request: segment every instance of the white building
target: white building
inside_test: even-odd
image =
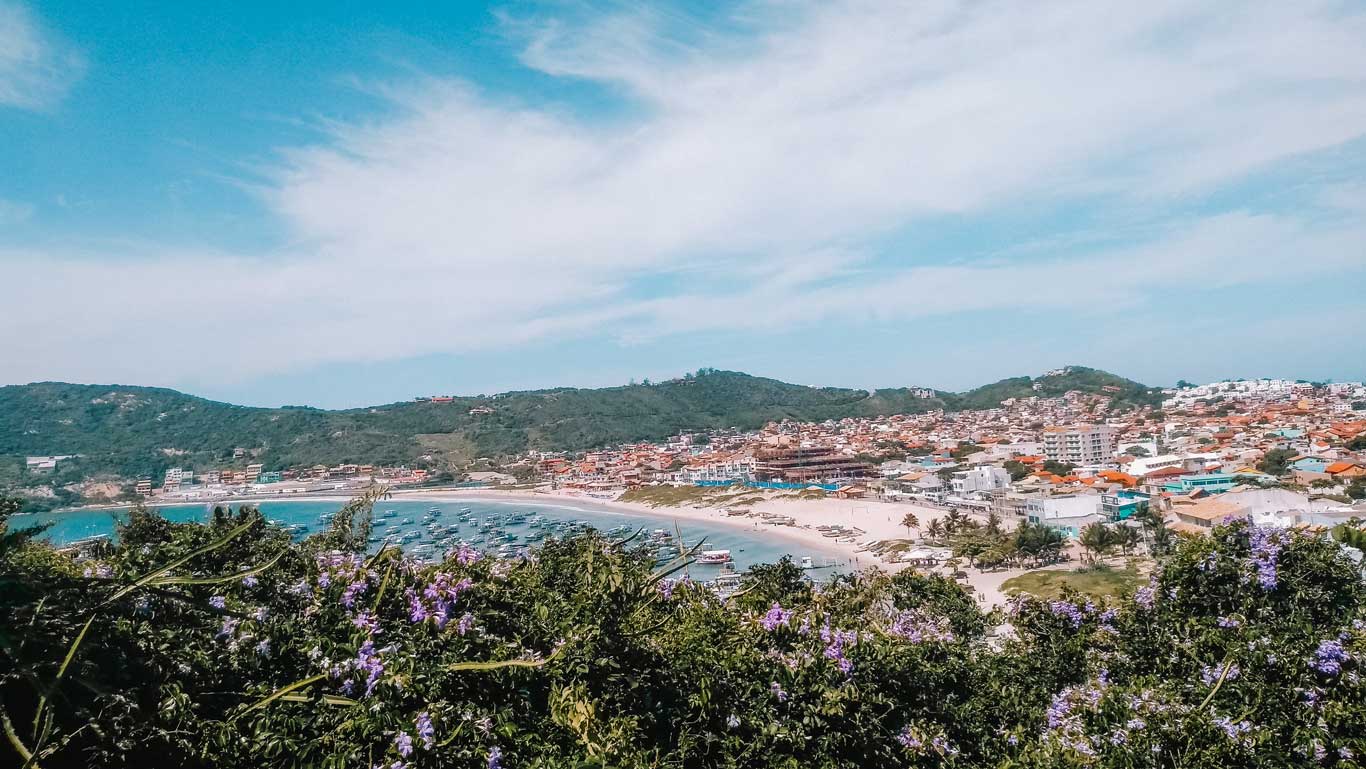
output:
[[[952,488],[955,495],[964,495],[989,492],[994,490],[1007,488],[1010,484],[1010,474],[1001,467],[986,465],[981,465],[965,471],[956,472],[952,479]]]
[[[1025,513],[1029,523],[1041,523],[1051,528],[1061,531],[1065,536],[1077,537],[1085,526],[1102,520],[1100,495],[1091,494],[1030,498],[1025,504]]]
[[[173,492],[178,491],[181,485],[184,473],[183,468],[169,468],[166,472],[163,484],[163,490],[167,492]]]
[[[1114,445],[1115,429],[1109,425],[1100,424],[1096,425],[1054,426],[1045,428],[1043,435],[1043,443],[1044,455],[1047,459],[1075,465],[1103,464],[1111,460],[1114,455]]]

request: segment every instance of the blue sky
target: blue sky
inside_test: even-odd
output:
[[[559,385],[601,386],[715,366],[808,383],[867,387],[917,385],[955,389],[1077,362],[1155,383],[1246,376],[1366,379],[1366,7],[1358,3],[1156,3],[1119,10],[1082,2],[750,2],[725,4],[457,3],[119,4],[0,1],[0,284],[9,288],[0,338],[0,384],[44,380],[162,385],[247,404],[365,405],[438,392],[474,393]]]

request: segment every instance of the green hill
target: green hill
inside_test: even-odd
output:
[[[1071,388],[1100,394],[1108,386],[1135,404],[1150,396],[1148,388],[1104,372],[1073,367],[1065,375],[1011,379],[961,394],[938,392],[928,399],[913,389],[864,390],[808,387],[734,372],[708,371],[660,383],[597,389],[564,388],[506,393],[487,398],[460,397],[448,402],[406,402],[368,408],[332,411],[307,408],[252,408],[211,401],[166,389],[111,385],[44,383],[0,387],[0,457],[8,457],[8,469],[0,468],[0,486],[5,484],[25,455],[78,454],[82,458],[63,464],[80,477],[105,472],[125,477],[157,475],[174,466],[201,468],[230,464],[236,447],[270,468],[353,462],[385,464],[428,461],[436,465],[535,450],[579,450],[640,440],[657,440],[682,431],[732,428],[750,430],[781,418],[807,421],[996,406],[1002,398],[1060,394]]]
[[[1111,397],[1118,407],[1158,406],[1161,400],[1160,390],[1101,370],[1078,366],[1068,366],[1035,378],[1026,376],[1004,379],[955,396],[952,400],[951,407],[958,410],[989,409],[999,406],[1002,401],[1012,398],[1045,397],[1059,397],[1070,391],[1077,391],[1088,394]]]

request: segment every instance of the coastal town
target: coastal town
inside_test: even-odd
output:
[[[157,484],[147,477],[136,482],[135,496],[159,504],[340,497],[380,484],[396,495],[507,494],[587,500],[645,511],[666,507],[669,515],[754,520],[782,532],[823,538],[857,561],[894,569],[907,565],[938,565],[958,555],[934,522],[952,515],[969,524],[1013,528],[1026,524],[1055,531],[1064,552],[1085,540],[1087,528],[1116,530],[1115,541],[1158,521],[1171,533],[1198,535],[1233,516],[1264,526],[1329,529],[1366,517],[1366,385],[1261,379],[1181,386],[1164,390],[1156,405],[1118,407],[1104,394],[1068,392],[1060,397],[1009,398],[993,409],[841,419],[817,423],[773,422],[754,432],[723,430],[679,434],[665,441],[636,443],[583,452],[533,452],[441,476],[433,469],[355,464],[269,469],[238,448],[231,466],[205,469],[171,468]],[[51,472],[66,456],[28,457],[29,472]]]

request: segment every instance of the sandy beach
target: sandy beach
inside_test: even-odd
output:
[[[804,544],[816,554],[834,554],[858,567],[877,567],[892,572],[905,568],[905,564],[885,562],[868,552],[858,552],[861,542],[907,538],[909,532],[899,523],[907,512],[915,513],[922,527],[947,512],[939,509],[903,503],[885,503],[877,501],[828,499],[820,500],[769,499],[747,506],[747,515],[729,515],[724,508],[704,506],[660,506],[594,497],[562,491],[505,491],[485,489],[480,490],[424,491],[397,491],[392,498],[427,501],[452,501],[462,499],[504,500],[532,504],[565,504],[607,511],[618,511],[670,520],[701,522],[744,529],[748,532]],[[815,527],[824,525],[839,525],[864,530],[854,543],[840,542],[825,536]],[[794,525],[780,525],[764,522],[761,515],[766,513],[791,518]]]

